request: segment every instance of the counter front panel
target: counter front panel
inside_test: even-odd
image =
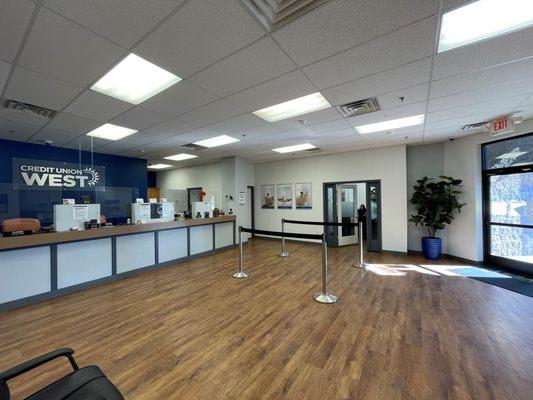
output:
[[[235,245],[235,227],[236,221],[234,216],[223,217],[93,229],[82,231],[39,234],[16,237],[0,238],[0,310],[13,308],[132,274],[174,262],[179,261]]]

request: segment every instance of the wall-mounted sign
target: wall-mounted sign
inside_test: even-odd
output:
[[[513,122],[511,118],[505,117],[507,118],[503,118],[491,121],[490,126],[490,134],[493,136],[502,135],[500,134],[510,133],[514,131],[514,129]]]
[[[246,200],[246,196],[245,192],[239,192],[239,196],[238,197],[239,201],[239,205],[245,205]]]
[[[92,166],[43,160],[25,159],[13,158],[13,190],[70,190],[105,191],[105,167],[101,166]]]

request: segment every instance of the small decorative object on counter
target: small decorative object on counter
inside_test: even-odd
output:
[[[196,214],[196,218],[202,218],[202,216],[200,212],[197,212]]]
[[[215,217],[219,217],[221,215],[221,211],[217,208],[216,207],[213,211],[213,216]]]
[[[230,208],[228,214],[229,215],[233,215],[233,211],[232,208]]]
[[[203,202],[205,197],[207,193],[203,191],[199,193],[199,197],[200,201],[202,201]]]

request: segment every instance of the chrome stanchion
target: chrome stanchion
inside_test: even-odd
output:
[[[354,267],[359,268],[365,268],[364,257],[363,253],[364,251],[364,246],[363,241],[364,243],[363,236],[363,225],[360,221],[358,224],[359,232],[359,259],[358,263],[355,264]]]
[[[239,271],[233,274],[234,279],[235,278],[247,278],[250,274],[245,272],[243,270],[243,249],[242,232],[242,228],[243,227],[239,226]]]
[[[289,254],[285,249],[285,236],[282,236],[281,245],[281,253],[278,255],[281,257],[288,257],[289,255]],[[282,233],[285,233],[284,229],[284,225],[285,221],[283,218],[281,221],[282,229]]]
[[[329,293],[328,294],[327,283],[328,266],[327,263],[327,247],[326,236],[324,233],[322,236],[322,292],[315,293],[314,296],[315,301],[326,304],[337,303],[337,297]]]

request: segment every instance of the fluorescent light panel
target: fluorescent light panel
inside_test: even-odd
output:
[[[360,126],[354,128],[361,134],[367,134],[376,132],[385,131],[396,129],[423,124],[425,115],[424,114],[403,118],[397,119],[376,123]]]
[[[480,0],[445,13],[442,18],[441,28],[439,40],[438,53],[442,52],[482,40],[487,39],[527,27],[533,25],[533,0]]]
[[[181,153],[182,154],[171,155],[173,156],[164,157],[164,159],[176,161],[180,161],[195,158],[199,157],[198,156],[189,154]]]
[[[252,112],[257,116],[269,122],[274,122],[301,115],[320,110],[331,107],[328,101],[324,98],[320,92],[318,92],[308,95],[275,105]]]
[[[290,146],[279,148],[273,149],[274,152],[283,153],[289,153],[301,151],[305,150],[314,149],[317,147],[309,143],[304,143],[306,144],[301,144]]]
[[[93,130],[86,135],[90,136],[115,141],[134,134],[139,131],[136,130],[108,123],[107,123]]]
[[[142,102],[173,85],[181,80],[181,78],[163,69],[132,53],[131,53],[90,88],[104,94],[124,101],[136,105]]]
[[[226,135],[222,135],[220,136],[219,136],[204,140],[196,142],[193,143],[197,145],[210,148],[211,147],[216,147],[233,143],[238,142],[241,140]]]
[[[155,169],[162,169],[172,167],[172,165],[166,164],[156,164],[152,165],[149,165],[148,168]]]

